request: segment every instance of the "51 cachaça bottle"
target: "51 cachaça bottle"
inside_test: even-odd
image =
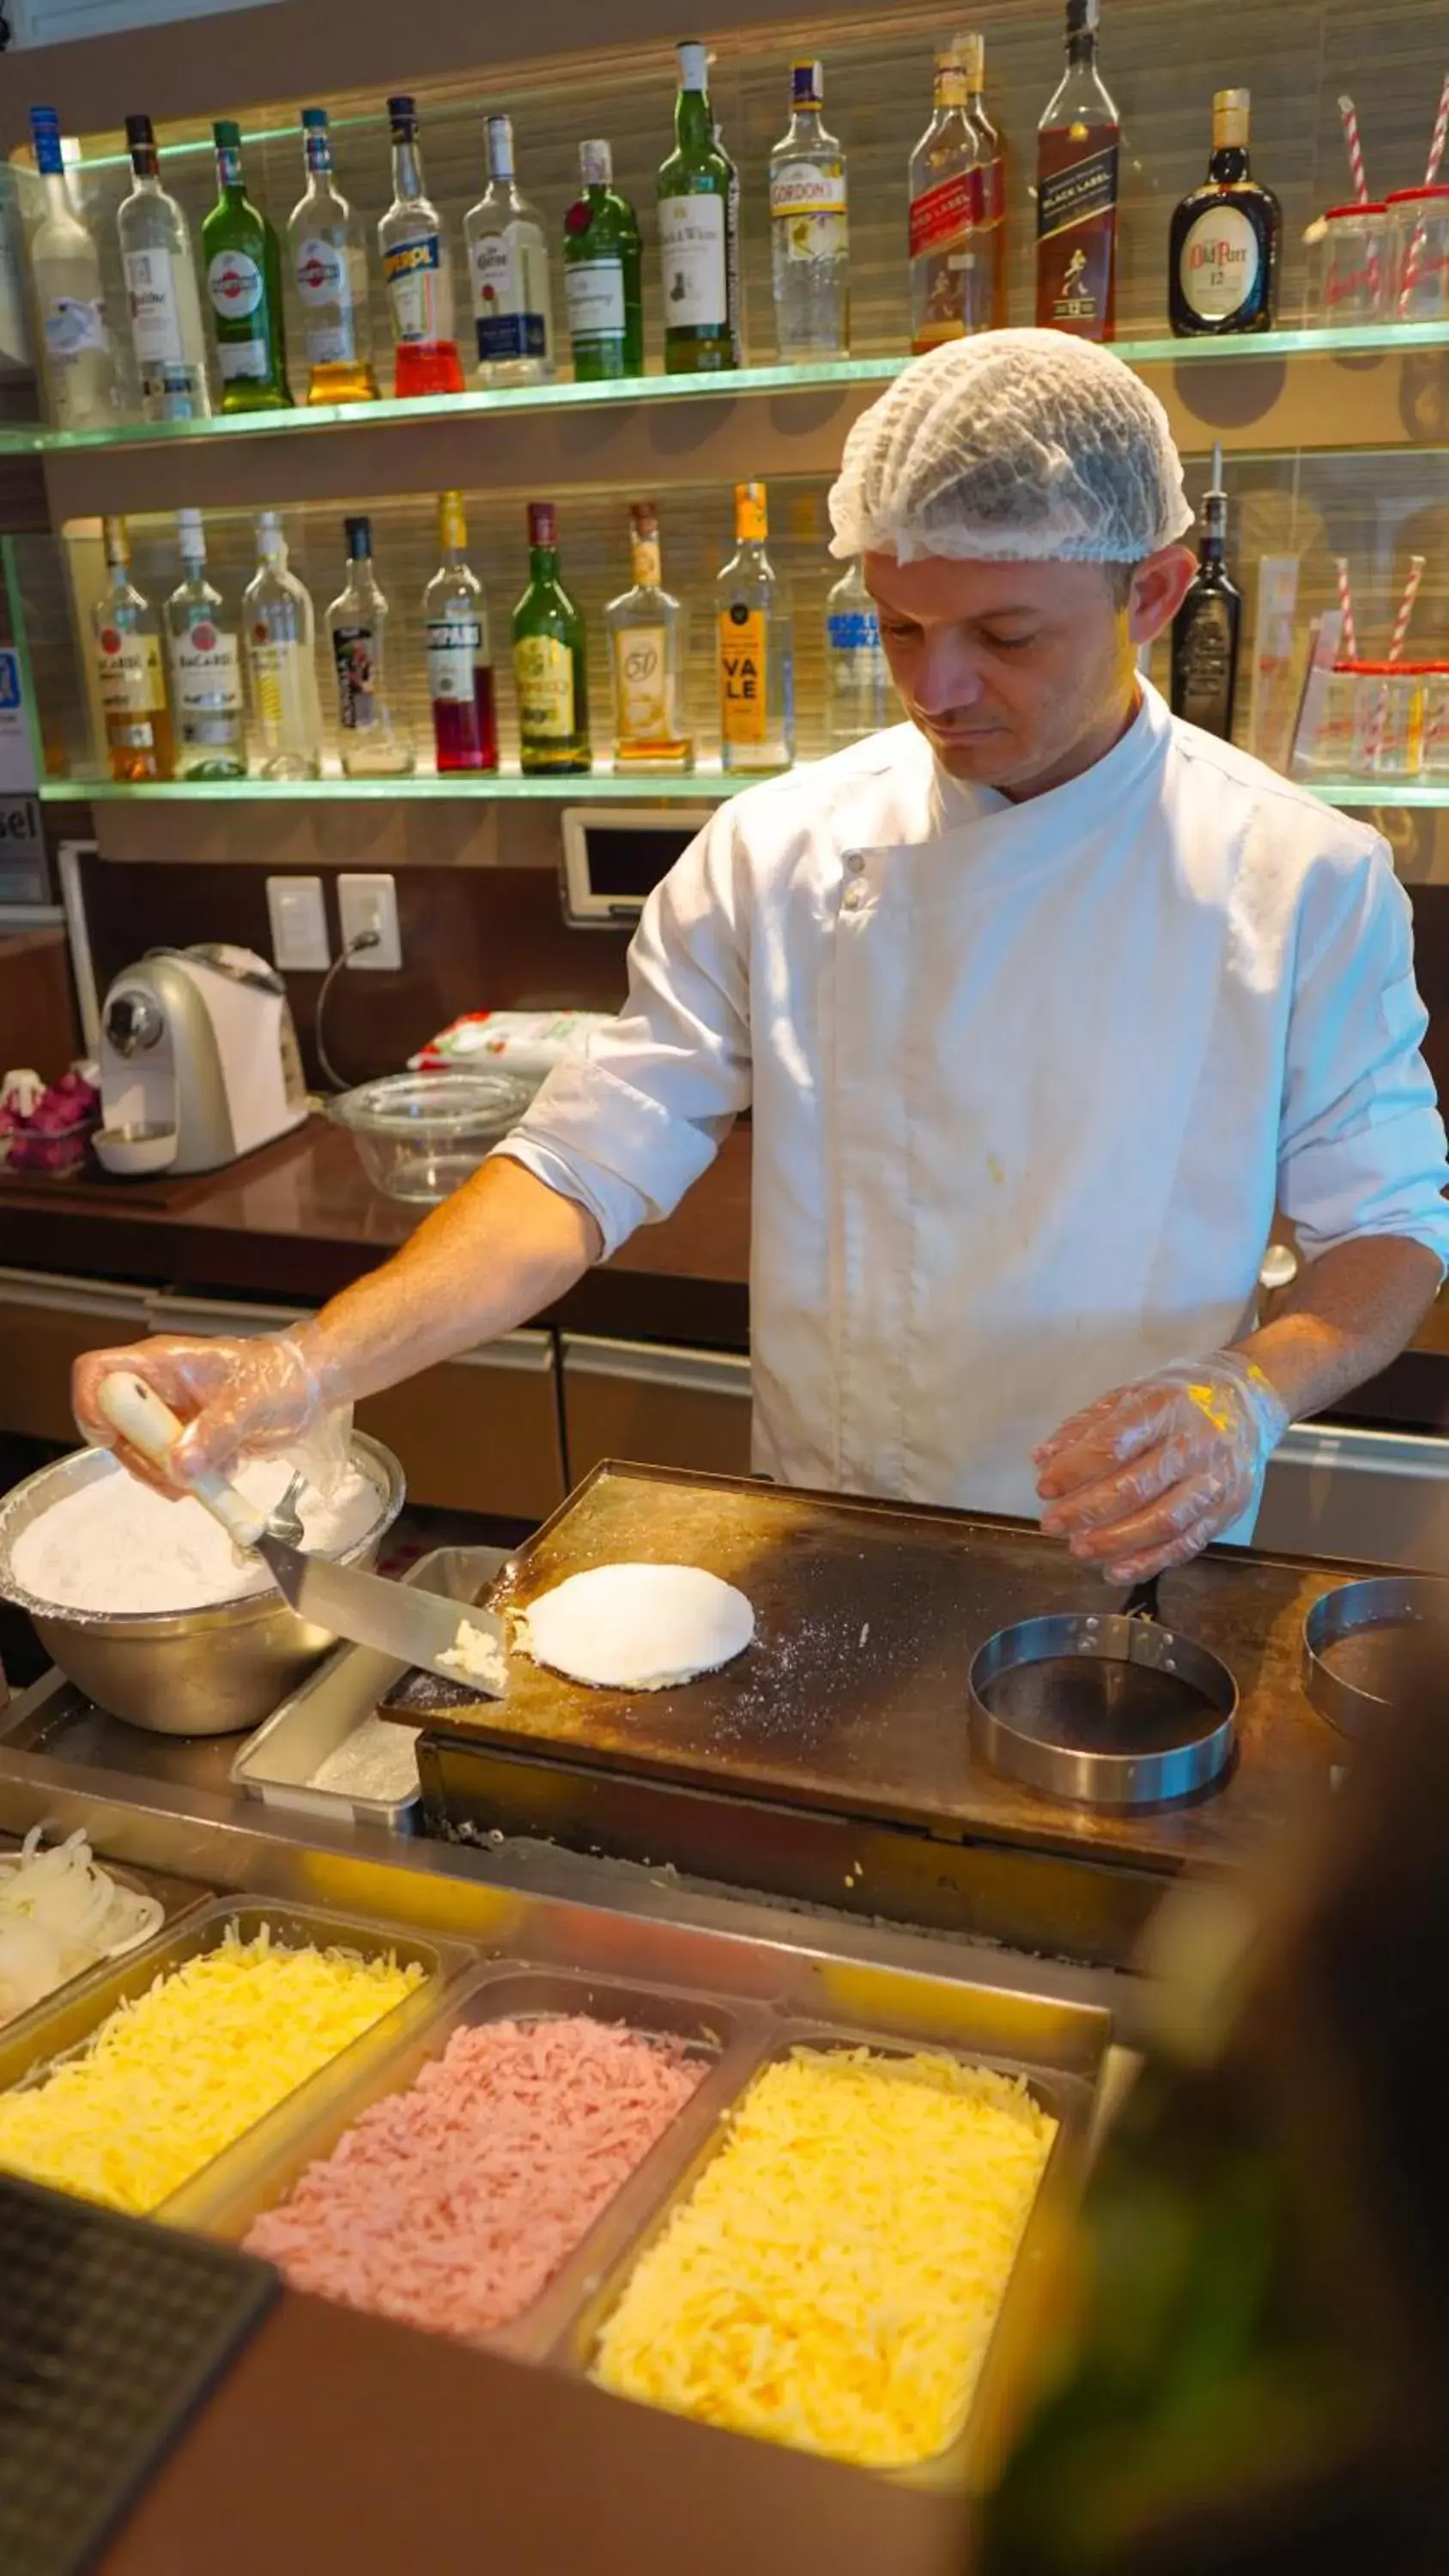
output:
[[[1038,125],[1036,323],[1095,340],[1110,341],[1115,333],[1118,198],[1121,131],[1117,110],[1099,75],[1096,58],[1100,0],[1066,0],[1066,69]]]
[[[29,257],[51,419],[58,428],[76,430],[108,426],[116,417],[117,395],[114,352],[106,315],[99,248],[73,202],[64,164],[58,114],[51,107],[35,107],[29,114],[43,210],[30,238]]]
[[[693,766],[693,743],[684,728],[681,711],[683,614],[679,601],[663,588],[657,509],[652,500],[630,506],[632,586],[609,604],[604,615],[609,639],[614,715],[614,763],[617,770],[686,770]]]
[[[302,314],[307,404],[373,401],[379,396],[372,365],[367,260],[362,223],[334,181],[328,113],[320,107],[303,107],[301,115],[307,188],[289,218],[288,233],[291,270]]]
[[[1206,182],[1183,198],[1171,219],[1169,261],[1169,315],[1176,336],[1213,336],[1257,333],[1272,329],[1275,320],[1282,218],[1278,198],[1250,175],[1249,150],[1250,93],[1244,88],[1216,92],[1212,106],[1212,150]]]
[[[359,516],[346,518],[347,576],[344,588],[326,613],[337,680],[341,765],[347,776],[388,776],[409,774],[415,766],[415,748],[410,727],[396,717],[387,699],[386,640],[389,607],[377,581],[373,562],[370,518]]]
[[[512,121],[501,114],[485,120],[490,178],[483,197],[464,217],[464,234],[470,273],[477,354],[477,379],[481,385],[547,382],[554,374],[553,338],[546,238],[541,221],[517,185]]]
[[[773,294],[778,355],[785,359],[849,354],[849,248],[846,157],[840,143],[823,125],[824,79],[820,60],[798,60],[791,66],[792,110],[788,131],[772,150],[770,161],[770,201]]]
[[[791,621],[787,594],[768,557],[767,495],[764,483],[750,482],[735,486],[735,550],[717,578],[717,632],[722,766],[727,772],[773,769],[789,765],[794,749],[793,660]]]
[[[582,613],[559,579],[556,512],[551,502],[529,504],[530,581],[513,613],[513,661],[519,718],[521,768],[525,774],[585,772],[591,764],[587,693],[586,638]]]
[[[717,142],[708,92],[708,55],[703,43],[687,42],[678,45],[679,87],[675,110],[675,149],[661,167],[658,178],[658,227],[664,303],[666,372],[707,372],[731,369],[739,363],[737,179],[733,163]]]
[[[451,261],[436,209],[425,195],[415,102],[409,95],[390,98],[393,201],[377,227],[395,347],[394,395],[399,397],[460,392],[466,388],[455,333]]]
[[[221,779],[246,775],[244,716],[239,641],[226,622],[222,595],[207,578],[203,524],[200,512],[184,508],[176,517],[183,576],[163,606],[176,734],[176,774],[182,778]]]
[[[613,185],[611,145],[600,138],[580,143],[581,192],[565,214],[563,232],[564,279],[575,379],[597,381],[639,376],[644,372],[641,239],[634,207]]]
[[[91,610],[96,666],[111,775],[130,784],[172,776],[174,747],[164,679],[159,619],[152,605],[131,579],[131,552],[125,519],[109,516],[102,522],[108,583]]]
[[[202,224],[202,242],[222,383],[222,409],[225,414],[293,405],[287,375],[280,253],[275,228],[247,196],[242,166],[239,125],[222,119],[213,124],[219,199]]]
[[[439,773],[492,772],[499,764],[486,600],[482,584],[466,560],[467,532],[460,492],[442,494],[439,505],[440,567],[425,590],[423,602],[428,678],[434,732],[436,766]]]
[[[150,117],[139,115],[126,118],[126,133],[134,178],[133,189],[118,208],[117,229],[126,282],[131,341],[138,372],[143,413],[148,420],[207,418],[212,412],[206,344],[192,242],[183,210],[161,185],[158,154]]]

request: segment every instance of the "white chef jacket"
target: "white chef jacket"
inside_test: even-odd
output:
[[[949,779],[916,729],[902,725],[722,805],[649,901],[631,951],[629,1004],[590,1058],[557,1068],[503,1150],[593,1212],[608,1250],[673,1209],[747,1105],[754,1115],[751,1295],[757,1468],[792,1483],[1034,1515],[1033,1445],[1106,1389],[1231,1340],[1249,1322],[1276,1195],[1309,1259],[1352,1237],[1407,1235],[1449,1260],[1445,1135],[1420,1047],[1427,1020],[1413,980],[1409,908],[1382,840],[1231,747],[1177,720],[1151,686],[1119,744],[1082,776],[1024,803]]]

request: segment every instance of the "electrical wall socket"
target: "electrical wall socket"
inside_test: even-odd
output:
[[[330,962],[323,884],[319,876],[269,876],[265,882],[270,925],[273,963],[280,972],[325,971]]]
[[[351,968],[391,972],[401,968],[402,960],[395,882],[391,874],[340,874],[337,885],[339,917],[343,946],[369,928],[379,932],[379,945],[365,949],[350,959]]]

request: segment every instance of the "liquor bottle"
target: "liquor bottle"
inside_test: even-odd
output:
[[[288,568],[288,551],[279,513],[268,511],[257,521],[258,567],[243,596],[244,635],[251,704],[254,767],[259,777],[294,780],[320,776],[322,768],[322,722],[315,663],[315,628],[312,601],[302,582]]]
[[[347,578],[343,590],[327,609],[327,620],[337,681],[341,764],[347,776],[391,776],[409,774],[415,766],[415,748],[410,727],[394,718],[385,693],[385,659],[388,604],[376,580],[369,518],[360,516],[346,518]]]
[[[490,177],[483,197],[464,217],[464,234],[470,274],[477,348],[477,380],[482,386],[548,382],[555,373],[547,246],[542,222],[517,187],[512,120],[499,114],[485,120]]]
[[[1212,146],[1207,182],[1183,198],[1171,219],[1169,263],[1169,313],[1175,336],[1242,335],[1271,330],[1275,323],[1282,221],[1278,198],[1251,177],[1248,151],[1250,95],[1246,89],[1227,89],[1213,95]]]
[[[1242,607],[1241,595],[1225,568],[1227,503],[1222,481],[1222,449],[1214,448],[1212,475],[1202,514],[1198,570],[1173,621],[1171,637],[1171,704],[1173,713],[1212,734],[1231,740]]]
[[[192,242],[181,206],[161,187],[158,154],[150,117],[127,116],[126,131],[135,185],[118,209],[117,228],[127,289],[131,340],[138,370],[143,413],[150,420],[208,418],[212,413],[207,354]]]
[[[163,605],[177,741],[176,772],[182,778],[217,779],[246,776],[245,740],[239,640],[226,624],[221,594],[206,578],[206,550],[201,513],[186,508],[178,513],[178,535],[183,577]]]
[[[613,187],[611,146],[605,140],[589,140],[580,144],[581,193],[565,215],[563,237],[564,278],[575,378],[581,382],[642,376],[644,369],[640,233],[633,205]]]
[[[525,775],[585,771],[590,767],[585,631],[582,613],[559,580],[556,511],[551,503],[529,504],[530,580],[512,615],[513,662],[519,712],[521,766]]]
[[[633,504],[630,510],[632,587],[611,602],[605,611],[613,691],[616,770],[683,770],[693,767],[693,743],[683,728],[682,711],[683,612],[679,602],[663,588],[657,510],[652,500]]]
[[[398,397],[463,392],[464,377],[455,334],[451,264],[436,210],[425,195],[415,105],[411,96],[395,96],[388,101],[391,130],[393,201],[379,223],[378,234],[395,346],[394,394]]]
[[[738,363],[738,201],[735,165],[716,141],[707,86],[707,49],[698,42],[678,45],[679,87],[675,110],[675,149],[661,167],[658,178],[658,224],[664,303],[666,372],[710,372],[730,369]]]
[[[735,551],[721,571],[716,584],[722,766],[727,772],[774,769],[787,765],[794,755],[793,658],[790,614],[784,586],[768,560],[767,488],[760,482],[746,482],[735,486]]]
[[[499,765],[486,601],[482,585],[466,560],[467,532],[460,492],[449,491],[440,496],[439,513],[440,568],[426,587],[423,600],[428,678],[434,731],[436,767],[440,773],[495,771]]]
[[[817,59],[792,64],[792,112],[788,131],[772,150],[770,161],[770,199],[773,293],[778,354],[782,359],[847,355],[849,347],[849,256],[846,157],[839,143],[823,126],[823,67]]]
[[[102,521],[108,586],[91,610],[96,662],[111,774],[117,780],[131,783],[169,779],[173,769],[173,738],[164,680],[159,623],[154,609],[130,578],[130,548],[125,519],[109,516]]]
[[[967,110],[982,142],[983,223],[991,234],[991,319],[993,328],[1003,327],[1007,320],[1007,275],[1008,249],[1006,157],[1003,137],[986,110],[984,95],[985,38],[975,31],[964,34],[958,41],[966,76]]]
[[[909,240],[913,352],[919,354],[961,336],[990,327],[993,317],[993,235],[986,223],[987,144],[968,110],[968,74],[958,41],[936,50],[932,119],[911,156],[909,175]]]
[[[335,185],[327,110],[306,106],[301,111],[306,189],[288,220],[290,265],[301,309],[308,404],[373,401],[379,396],[372,364],[367,257],[362,223]]]
[[[1120,119],[1095,65],[1100,0],[1066,0],[1066,69],[1038,125],[1036,323],[1095,340],[1111,340],[1115,332],[1116,250],[1120,140]]]
[[[866,585],[861,563],[857,558],[828,592],[825,616],[827,732],[831,749],[842,748],[891,722],[891,684],[875,603]]]
[[[219,193],[217,203],[202,223],[202,241],[222,382],[222,412],[232,413],[292,406],[287,376],[280,254],[276,233],[269,220],[247,197],[242,169],[239,126],[230,119],[213,123]]]
[[[29,114],[43,209],[29,241],[30,268],[52,422],[64,431],[102,428],[115,421],[118,401],[114,352],[105,312],[100,251],[73,203],[64,165],[58,116],[52,108],[36,107]]]

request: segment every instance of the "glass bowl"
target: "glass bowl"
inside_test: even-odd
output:
[[[395,1200],[416,1204],[435,1204],[450,1195],[482,1162],[523,1113],[533,1095],[531,1086],[500,1074],[423,1073],[383,1078],[348,1091],[327,1102],[327,1114],[350,1132],[371,1185]]]

